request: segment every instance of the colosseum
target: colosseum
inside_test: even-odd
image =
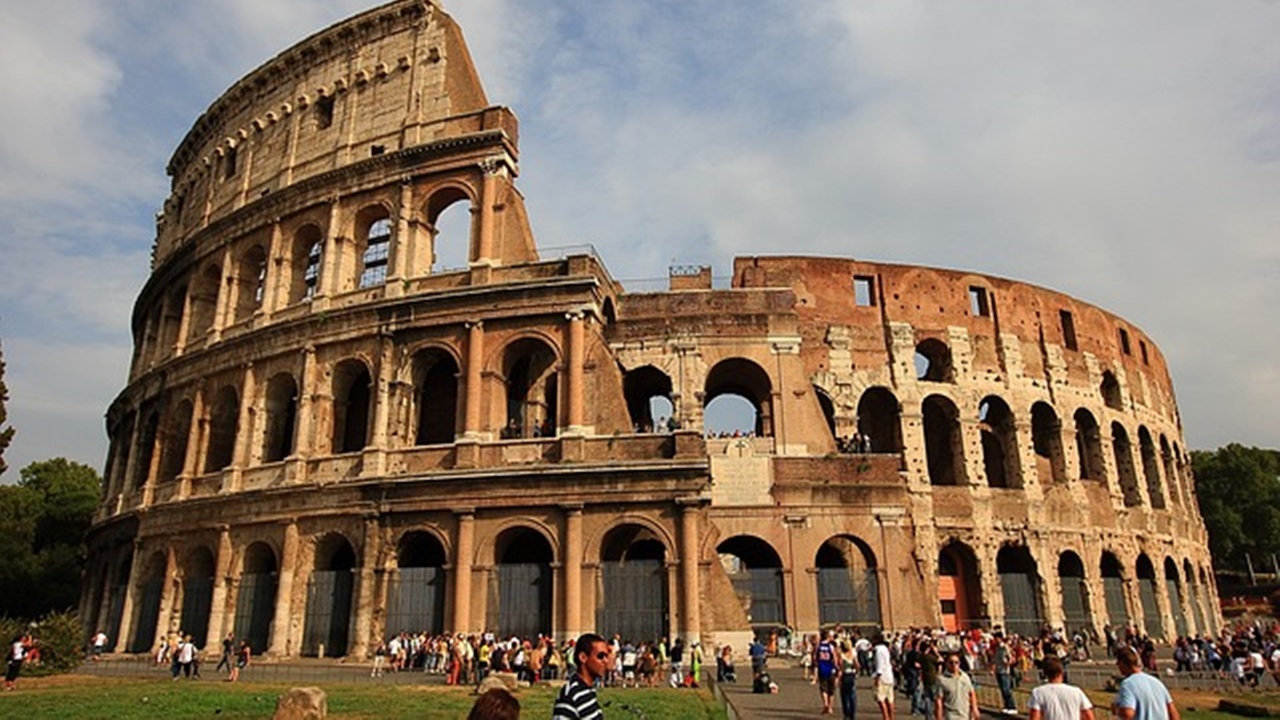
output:
[[[131,316],[135,347],[127,384],[106,413],[110,448],[80,610],[87,629],[104,628],[117,652],[148,652],[162,634],[185,629],[203,646],[232,631],[269,656],[364,656],[386,634],[409,630],[572,636],[590,630],[640,639],[663,635],[738,643],[751,633],[832,626],[1084,628],[1133,623],[1160,638],[1214,630],[1222,622],[1168,366],[1154,341],[1125,319],[1059,292],[987,275],[845,258],[737,257],[725,288],[703,267],[670,269],[666,288],[627,291],[591,249],[539,252],[516,181],[519,161],[517,115],[488,101],[457,23],[433,0],[396,0],[329,27],[291,47],[234,84],[198,118],[170,160],[171,192],[158,216],[151,271]],[[739,433],[709,432],[708,407],[725,398],[744,408]],[[446,212],[463,219],[454,235],[442,230]],[[443,263],[449,247],[466,263]]]

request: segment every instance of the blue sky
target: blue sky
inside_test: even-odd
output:
[[[522,120],[522,188],[541,247],[593,243],[617,278],[664,278],[669,264],[710,264],[727,276],[733,255],[775,253],[830,255],[971,269],[1052,287],[1117,312],[1152,335],[1173,371],[1189,447],[1210,448],[1233,441],[1276,448],[1280,399],[1280,132],[1280,3],[1255,1],[1050,2],[799,0],[788,1],[454,0],[445,6],[461,23],[492,102],[512,106]],[[166,161],[195,118],[234,80],[294,42],[371,4],[354,0],[229,0],[177,3],[166,0],[4,2],[0,12],[0,329],[15,437],[5,482],[30,461],[62,455],[100,468],[106,456],[102,413],[126,380],[131,305],[147,274],[156,211],[167,193]]]

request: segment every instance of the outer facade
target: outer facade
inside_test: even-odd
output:
[[[1217,629],[1217,597],[1168,370],[1156,344],[1123,318],[1056,292],[989,276],[844,259],[738,258],[730,289],[713,289],[709,269],[673,270],[667,292],[627,293],[590,251],[539,254],[517,189],[518,123],[510,109],[489,105],[454,21],[427,0],[399,0],[317,33],[239,81],[198,120],[170,162],[173,190],[158,221],[152,272],[134,312],[135,351],[129,381],[107,414],[111,444],[81,610],[88,629],[104,628],[119,651],[147,652],[162,634],[182,629],[208,644],[230,630],[272,655],[365,655],[380,636],[401,630],[679,635],[723,642],[782,625],[806,631],[825,625],[1087,627],[1133,622],[1162,637]],[[756,432],[737,438],[704,437],[704,408],[725,395],[752,407]],[[453,238],[440,231],[446,211],[469,215],[469,231]],[[438,260],[449,246],[466,256],[466,267],[447,269]],[[856,432],[867,440],[856,454],[839,442]]]

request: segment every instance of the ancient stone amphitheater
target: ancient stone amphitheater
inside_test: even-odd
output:
[[[81,610],[87,629],[104,628],[117,651],[142,652],[179,627],[209,645],[231,630],[270,655],[364,655],[383,636],[402,630],[694,637],[717,643],[784,626],[803,631],[834,625],[1041,628],[1139,624],[1158,637],[1215,629],[1221,618],[1169,373],[1156,343],[1125,319],[1061,293],[986,275],[839,258],[745,257],[734,260],[731,283],[719,288],[708,268],[672,268],[665,290],[627,291],[590,249],[539,252],[518,189],[518,119],[509,108],[489,104],[457,24],[431,0],[397,0],[312,35],[237,82],[197,120],[169,162],[172,190],[158,218],[152,270],[132,316],[135,350],[127,385],[109,409],[105,494],[95,521]],[[707,435],[707,407],[727,397],[747,409],[738,436]],[[447,213],[463,219],[455,236],[441,230]],[[444,267],[451,248],[463,267]]]

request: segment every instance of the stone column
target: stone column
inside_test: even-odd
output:
[[[567,332],[567,411],[566,416],[567,434],[580,435],[586,433],[583,422],[584,414],[584,399],[585,315],[581,310],[565,314],[568,323]]]
[[[225,627],[229,578],[232,561],[233,550],[228,526],[224,525],[220,529],[217,555],[216,560],[206,647],[213,647],[216,642],[220,642],[227,631]]]
[[[582,594],[583,536],[583,510],[581,506],[566,506],[565,511],[564,560],[564,612],[562,636],[568,638],[578,637],[583,631],[581,618]]]
[[[136,472],[136,467],[139,457],[139,442],[145,419],[141,415],[139,411],[135,411],[133,425],[130,431],[129,444],[129,451],[124,464],[124,472],[119,481],[117,490],[121,495],[132,498],[135,492],[132,485]]]
[[[701,626],[699,601],[700,597],[698,563],[700,499],[694,498],[683,501],[677,500],[681,503],[680,528],[681,578],[683,605],[683,626],[681,630],[687,644],[698,639]]]
[[[452,633],[468,632],[472,625],[470,616],[471,600],[472,563],[474,550],[474,523],[475,519],[473,510],[464,510],[456,512],[458,526],[457,531],[453,586],[454,590]]]
[[[480,164],[482,183],[479,201],[478,232],[478,245],[468,259],[473,263],[484,264],[493,264],[494,210],[496,199],[496,180],[503,167],[498,159],[487,159]]]
[[[292,599],[295,570],[298,561],[299,535],[296,521],[289,521],[285,526],[276,599],[276,605],[270,633],[271,640],[267,654],[279,657],[286,657],[293,654],[290,638],[290,630],[293,613]]]
[[[306,459],[312,456],[314,450],[315,438],[316,389],[314,384],[316,380],[316,351],[314,345],[307,345],[303,350],[303,364],[299,387],[299,401],[296,430],[294,454],[286,460],[286,483],[300,483],[306,480]]]
[[[371,442],[364,452],[363,474],[368,475],[380,475],[384,472],[392,414],[390,389],[394,383],[395,373],[394,351],[395,347],[394,340],[389,332],[382,332],[379,339],[379,354],[376,371],[377,375],[371,398],[373,405],[373,422]]]
[[[279,220],[272,223],[262,298],[258,313],[269,316],[288,303],[287,295],[291,278],[290,267],[286,260],[283,246],[284,240]]]
[[[192,405],[192,415],[188,440],[180,481],[180,485],[184,487],[189,486],[190,478],[201,472],[205,449],[203,445],[206,421],[204,403],[204,384],[198,384],[195,389]]]
[[[227,318],[234,307],[236,291],[236,275],[233,256],[229,245],[224,251],[221,258],[222,270],[218,294],[215,300],[214,316],[210,335],[209,342],[216,342],[220,337],[222,330],[227,326]]]
[[[403,284],[399,281],[408,277],[412,271],[408,266],[411,245],[410,238],[410,222],[413,211],[413,184],[405,179],[400,186],[400,195],[395,227],[391,242],[390,253],[390,265],[386,285],[386,295],[391,296],[400,295],[403,291]]]
[[[157,639],[165,636],[171,631],[181,630],[181,616],[183,597],[184,583],[179,581],[176,553],[171,541],[166,550],[166,560],[162,588],[160,609],[157,617],[155,635]]]
[[[239,481],[243,468],[250,465],[253,453],[252,446],[258,434],[255,427],[256,406],[258,398],[254,365],[250,362],[246,364],[243,376],[237,430],[232,465],[224,475],[223,492],[239,491]]]
[[[125,652],[128,648],[128,640],[133,632],[133,604],[137,586],[142,570],[142,546],[140,540],[134,539],[132,561],[127,585],[124,590],[125,596],[122,604],[121,619],[118,636],[115,640],[114,652],[119,653]]]
[[[175,357],[183,355],[190,330],[190,325],[192,309],[192,301],[191,280],[189,280],[188,285],[183,297],[181,313],[177,335],[173,351]]]
[[[465,323],[468,331],[465,380],[464,439],[479,440],[481,433],[482,374],[484,346],[484,329],[482,320]]]
[[[340,225],[340,201],[336,198],[331,201],[329,220],[325,235],[321,261],[320,276],[313,298],[313,307],[315,307],[315,300],[325,298],[325,301],[320,303],[321,307],[327,306],[327,298],[339,291],[341,262],[340,252],[341,248]]]
[[[364,525],[362,558],[357,577],[358,581],[355,596],[354,639],[348,654],[358,661],[367,658],[372,637],[372,620],[374,611],[377,606],[375,575],[375,568],[380,549],[381,536],[376,515],[365,518]]]

